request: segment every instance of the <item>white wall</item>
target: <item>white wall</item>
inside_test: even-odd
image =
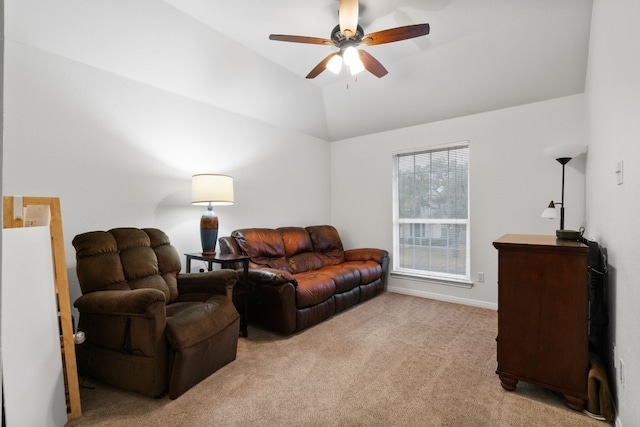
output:
[[[560,222],[541,219],[541,213],[551,200],[560,201],[562,167],[554,160],[545,156],[542,150],[547,146],[574,143],[585,144],[583,101],[582,94],[567,97],[376,134],[331,143],[331,172],[332,223],[340,229],[347,248],[356,245],[392,249],[392,154],[397,151],[468,140],[470,144],[471,244],[471,271],[474,282],[477,272],[485,272],[485,283],[475,283],[471,289],[434,284],[391,277],[388,287],[394,291],[493,308],[497,308],[497,252],[491,243],[505,233],[538,234],[554,234]],[[584,224],[584,172],[585,156],[581,155],[567,164],[565,197],[566,211],[565,229],[577,229]]]
[[[618,426],[640,426],[640,335],[637,330],[640,323],[640,310],[637,305],[640,300],[640,262],[638,258],[638,243],[640,236],[637,217],[640,210],[640,170],[640,144],[638,140],[640,133],[640,31],[636,21],[640,13],[640,3],[635,0],[606,1],[596,0],[594,4],[587,83],[585,94],[590,152],[587,164],[587,224],[592,237],[606,247],[610,266],[609,277],[610,314],[612,341],[617,347],[615,378],[610,378],[610,383],[617,391]],[[619,161],[623,161],[623,185],[617,185],[615,172]],[[624,362],[624,387],[621,382],[620,359]]]
[[[79,294],[75,272],[75,251],[70,242],[77,233],[123,226],[156,227],[165,230],[180,253],[199,251],[199,219],[206,208],[190,205],[191,174],[205,172],[227,173],[234,176],[236,204],[216,209],[220,219],[220,235],[226,235],[235,228],[261,226],[304,225],[326,223],[330,220],[329,193],[330,146],[326,141],[230,111],[181,93],[139,81],[133,78],[29,45],[27,39],[5,41],[4,145],[3,150],[3,195],[58,196],[61,200],[65,245],[72,302]]]

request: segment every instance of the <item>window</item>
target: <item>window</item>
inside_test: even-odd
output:
[[[396,274],[458,282],[469,284],[470,277],[469,242],[469,143],[465,142],[449,146],[413,152],[394,154],[394,190],[393,194],[394,224],[394,251],[393,272]]]

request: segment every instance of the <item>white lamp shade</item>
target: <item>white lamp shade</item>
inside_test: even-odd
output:
[[[559,217],[558,210],[559,209],[549,207],[545,209],[542,213],[541,217],[544,218],[552,219],[556,219]]]
[[[339,54],[335,54],[329,61],[326,66],[327,70],[328,69],[335,74],[337,74],[341,71],[343,61],[341,56]]]
[[[220,174],[197,174],[192,176],[192,205],[230,205],[234,203],[233,177]]]
[[[348,46],[343,52],[342,54],[343,58],[345,64],[350,67],[360,61],[359,56],[358,50],[353,46]]]
[[[576,157],[581,154],[587,151],[587,146],[582,144],[564,144],[566,145],[553,146],[544,148],[543,151],[546,155],[554,159],[565,158],[571,159]]]
[[[349,67],[350,73],[352,75],[356,75],[365,70],[365,68],[362,62],[359,59]]]

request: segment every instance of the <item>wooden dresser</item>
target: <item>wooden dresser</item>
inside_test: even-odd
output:
[[[587,399],[587,385],[589,365],[588,332],[588,246],[577,241],[559,240],[555,236],[506,234],[492,243],[498,251],[498,307],[497,370],[502,386],[507,390],[514,391],[519,380],[562,393],[568,407],[577,410],[582,410]]]

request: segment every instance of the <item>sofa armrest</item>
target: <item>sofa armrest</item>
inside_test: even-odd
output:
[[[279,285],[287,283],[291,283],[295,286],[297,286],[297,282],[294,276],[289,271],[270,268],[261,268],[257,269],[249,269],[248,274],[249,281],[258,284],[275,285]]]
[[[199,273],[178,274],[177,278],[178,290],[179,294],[198,293],[205,293],[226,295],[231,299],[234,286],[238,279],[238,274],[235,270],[229,269],[222,269]]]
[[[382,264],[385,258],[388,258],[388,252],[385,250],[373,248],[362,248],[358,249],[351,249],[344,252],[346,261],[365,261],[372,260]]]
[[[145,288],[146,289],[126,290],[114,290],[98,291],[83,295],[73,303],[80,313],[119,315],[144,315],[155,316],[153,308],[156,304],[165,305],[165,296],[163,292],[157,289]]]

